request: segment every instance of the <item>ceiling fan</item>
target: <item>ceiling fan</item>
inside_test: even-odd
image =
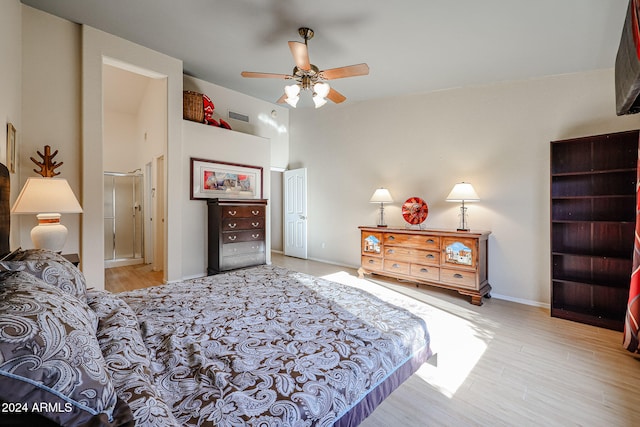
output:
[[[241,76],[249,78],[271,78],[296,80],[294,84],[285,87],[285,93],[278,99],[278,103],[287,103],[295,108],[298,101],[301,90],[312,90],[314,103],[317,109],[325,104],[327,98],[335,103],[340,103],[346,100],[345,96],[329,86],[325,81],[349,77],[367,75],[370,67],[365,63],[324,70],[320,70],[316,65],[310,63],[309,59],[307,42],[314,36],[314,31],[306,26],[298,29],[299,35],[304,39],[304,43],[295,41],[288,42],[295,64],[292,74],[282,74],[242,71]]]

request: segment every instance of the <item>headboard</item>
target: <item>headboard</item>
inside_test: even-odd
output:
[[[0,258],[10,252],[9,240],[10,230],[10,178],[9,171],[4,164],[0,163]]]

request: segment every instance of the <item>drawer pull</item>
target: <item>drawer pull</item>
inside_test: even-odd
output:
[[[426,243],[430,244],[434,244],[436,242],[432,239],[427,239]]]
[[[252,210],[251,213],[255,216],[256,216],[261,212],[258,210]]]
[[[436,257],[432,254],[429,254],[425,256],[427,257],[425,258],[429,259],[433,259]]]
[[[427,273],[430,271],[426,268],[421,268],[420,271],[422,273]]]
[[[228,211],[229,215],[234,216],[238,213],[237,212],[236,210],[230,211],[232,210]]]
[[[393,241],[394,239],[395,241],[395,237],[393,236],[389,236],[388,239],[389,240]]]
[[[229,223],[228,226],[229,228],[234,229],[238,226],[237,225],[236,223]]]
[[[255,228],[256,228],[261,224],[258,222],[253,223],[252,221],[251,225]]]
[[[375,261],[371,259],[367,262],[369,262],[369,264],[373,264]]]
[[[234,236],[228,236],[228,240],[233,241],[235,241],[237,237],[238,236],[232,235]]]
[[[458,273],[455,273],[453,276],[455,278],[460,279],[464,278],[462,277],[464,276]]]
[[[256,239],[260,237],[260,234],[253,234],[251,235],[253,239]]]
[[[390,254],[394,254],[395,252],[395,250],[391,249],[387,251],[389,255]]]
[[[399,268],[401,267],[397,264],[395,262],[392,266],[392,268]]]

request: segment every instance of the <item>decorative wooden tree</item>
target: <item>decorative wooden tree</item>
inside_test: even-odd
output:
[[[30,158],[36,165],[40,167],[40,170],[32,169],[37,173],[44,177],[52,177],[56,176],[61,173],[54,170],[58,168],[64,163],[62,162],[58,163],[52,160],[58,153],[58,149],[51,155],[51,148],[49,145],[45,145],[44,150],[44,156],[41,152],[37,151],[37,153],[42,159],[42,163],[31,157]]]

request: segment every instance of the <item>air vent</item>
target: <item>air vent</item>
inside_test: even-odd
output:
[[[249,123],[249,116],[244,114],[239,113],[229,110],[228,113],[228,117],[231,119],[233,119]]]

